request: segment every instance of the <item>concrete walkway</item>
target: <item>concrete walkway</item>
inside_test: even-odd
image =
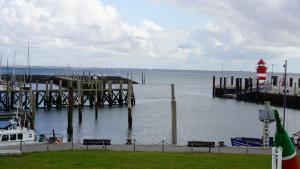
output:
[[[209,152],[209,148],[201,148],[193,147],[193,148],[185,146],[174,146],[166,144],[146,145],[137,144],[135,145],[121,145],[116,144],[105,147],[101,145],[94,146],[88,146],[77,143],[71,144],[73,143],[53,144],[40,143],[32,144],[23,144],[22,145],[4,146],[0,146],[0,152],[4,152],[0,155],[7,155],[10,153],[5,153],[5,151],[10,152],[35,152],[46,151],[69,150],[98,150],[102,149],[118,151],[150,151],[173,152]],[[216,147],[211,149],[211,153],[225,153],[246,154],[271,154],[271,148],[267,148],[239,147]]]

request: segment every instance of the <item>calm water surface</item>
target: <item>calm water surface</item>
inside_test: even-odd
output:
[[[132,72],[133,80],[141,82],[141,72],[146,72],[146,85],[137,84],[133,86],[136,98],[136,104],[133,110],[133,127],[132,131],[128,131],[127,126],[127,108],[115,106],[111,108],[105,107],[99,110],[97,121],[95,118],[94,109],[85,107],[83,111],[83,120],[80,125],[78,121],[78,112],[75,107],[73,116],[74,140],[78,142],[85,138],[108,138],[112,140],[112,143],[125,143],[128,136],[144,144],[153,144],[165,140],[170,143],[171,141],[171,111],[170,84],[174,82],[177,105],[177,111],[178,143],[184,145],[190,140],[225,141],[226,145],[230,145],[230,138],[239,136],[252,137],[261,137],[263,124],[258,120],[258,110],[264,106],[240,101],[226,99],[212,98],[211,94],[212,76],[214,75],[218,76],[221,72],[191,71],[151,70],[99,69],[83,69],[33,68],[33,74],[52,74],[56,72],[75,72],[90,71],[96,73],[102,73],[108,75],[118,75],[126,77],[128,72]],[[56,133],[67,135],[67,116],[66,109],[59,111],[54,110],[50,111],[38,110],[36,116],[36,128],[39,133],[51,133],[52,129],[55,129]],[[290,134],[300,130],[300,111],[287,109],[287,129]],[[245,77],[254,74],[245,72],[225,72],[225,76],[228,75],[228,80],[231,75]],[[272,136],[274,134],[275,126],[273,123],[270,127]],[[283,108],[277,108],[281,111]]]

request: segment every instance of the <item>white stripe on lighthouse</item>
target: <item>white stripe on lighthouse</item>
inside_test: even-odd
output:
[[[296,156],[296,151],[291,155],[286,157],[282,157],[282,160],[289,160]]]

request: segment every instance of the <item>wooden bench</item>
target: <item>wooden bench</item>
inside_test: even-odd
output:
[[[87,150],[88,150],[88,146],[91,145],[102,145],[102,148],[105,149],[106,149],[106,148],[107,145],[111,145],[111,140],[109,139],[83,139],[83,145],[86,145],[87,146]]]
[[[209,148],[209,152],[211,152],[211,148],[214,147],[215,147],[215,142],[201,141],[188,141],[188,147],[192,147],[190,148],[197,147],[207,147]]]

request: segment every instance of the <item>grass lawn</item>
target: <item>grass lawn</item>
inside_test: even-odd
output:
[[[0,156],[0,169],[78,169],[82,169],[86,168],[91,169],[95,168],[104,169],[183,169],[271,169],[271,155],[260,155],[238,154],[220,154],[198,153],[178,153],[144,152],[128,152],[106,151],[97,150],[83,151],[77,150],[79,151],[61,151],[43,152],[27,153],[17,156]]]

